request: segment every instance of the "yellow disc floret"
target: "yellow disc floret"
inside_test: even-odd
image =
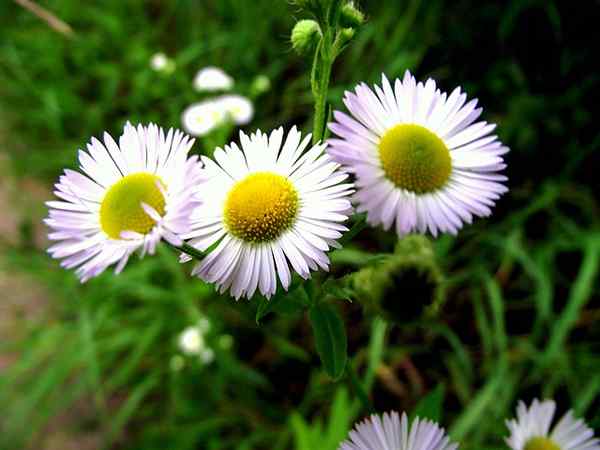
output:
[[[561,448],[552,440],[545,437],[533,437],[527,441],[524,447],[524,450],[561,450]]]
[[[382,167],[388,179],[394,183],[397,187],[420,194],[434,191],[444,186],[450,176],[452,168],[450,152],[442,140],[435,134],[423,126],[412,124],[400,124],[388,130],[383,136],[379,144],[379,155]]]
[[[225,224],[231,234],[247,242],[255,243],[271,242],[292,226],[297,215],[299,207],[299,197],[294,185],[283,176],[268,172],[259,172],[250,175],[235,184],[230,191],[225,202],[224,212]]]
[[[145,203],[152,207],[162,216],[165,212],[165,198],[156,183],[163,183],[158,176],[148,173],[134,173],[126,176],[110,187],[106,193],[100,207],[100,222],[102,230],[111,238],[119,240],[121,231],[131,231],[146,234],[154,227],[155,221],[142,209],[141,202]]]

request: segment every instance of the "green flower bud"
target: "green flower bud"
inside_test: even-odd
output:
[[[405,324],[430,318],[436,314],[444,300],[443,277],[441,270],[437,264],[431,243],[426,237],[418,235],[406,237],[399,242],[393,254],[378,264],[363,269],[353,275],[352,285],[357,294],[357,298],[365,303],[367,308],[393,322]]]
[[[342,27],[357,28],[365,22],[365,16],[354,4],[352,1],[342,6],[340,13],[340,23]]]
[[[353,28],[344,28],[339,32],[338,36],[338,40],[340,44],[340,48],[342,48],[347,45],[349,41],[353,38],[356,32]]]
[[[305,19],[297,22],[292,31],[291,40],[293,48],[301,55],[306,55],[313,51],[321,37],[321,30],[317,22],[313,20]]]

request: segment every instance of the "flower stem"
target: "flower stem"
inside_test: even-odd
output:
[[[170,247],[186,254],[197,260],[201,260],[205,257],[205,253],[198,250],[192,246],[184,242],[181,246],[176,246],[169,243],[165,241]]]
[[[376,412],[372,404],[364,387],[360,381],[350,361],[347,362],[346,368],[346,372],[351,385],[353,390],[358,398],[362,404],[365,411],[371,414]]]
[[[322,37],[315,51],[311,73],[311,87],[315,103],[315,107],[313,131],[313,145],[325,139],[327,130],[326,129],[328,118],[328,110],[327,97],[331,75],[331,70],[336,54],[334,43],[334,39],[336,31],[335,25],[333,25],[327,19],[321,24],[322,30]]]

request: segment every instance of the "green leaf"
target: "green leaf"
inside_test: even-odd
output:
[[[347,361],[347,341],[345,327],[343,322],[339,315],[333,307],[325,303],[319,303],[311,308],[309,315],[315,338],[316,348],[324,368],[328,375],[335,380],[339,379],[343,375]]]
[[[443,383],[440,383],[430,392],[418,402],[412,413],[412,417],[426,418],[440,423],[442,413],[445,390]]]

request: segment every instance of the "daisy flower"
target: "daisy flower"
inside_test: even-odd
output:
[[[339,111],[334,112],[335,121],[328,126],[337,137],[329,140],[329,152],[333,159],[345,165],[356,177],[358,212],[367,212],[368,223],[389,229],[393,223],[399,236],[415,231],[422,233],[429,231],[434,236],[441,232],[456,234],[465,222],[471,224],[473,216],[488,217],[496,201],[507,189],[503,184],[508,178],[498,173],[506,167],[502,157],[508,150],[492,132],[496,126],[483,121],[475,122],[482,112],[475,99],[466,103],[467,96],[458,87],[449,95],[440,91],[433,80],[418,83],[407,70],[403,80],[396,79],[393,87],[383,74],[381,87],[374,85],[374,91],[362,82],[353,92],[346,92],[344,102],[351,116]]]
[[[199,327],[195,326],[190,326],[183,330],[179,336],[178,341],[179,347],[182,353],[189,355],[198,355],[203,351],[205,347],[205,343],[204,336]]]
[[[116,263],[116,274],[122,270],[131,254],[137,249],[152,254],[161,238],[174,245],[182,245],[180,234],[190,230],[190,211],[199,204],[196,194],[196,186],[202,177],[201,164],[196,156],[186,157],[194,141],[181,132],[171,129],[166,133],[156,125],[134,127],[127,122],[117,144],[108,133],[104,133],[104,143],[93,137],[86,150],[79,150],[80,172],[66,169],[56,185],[54,193],[61,200],[48,202],[49,215],[45,222],[52,230],[48,237],[58,242],[49,248],[49,253],[55,258],[62,259],[61,265],[66,268],[79,267],[76,272],[82,282],[98,275],[111,265]]]
[[[233,78],[220,68],[212,66],[204,68],[197,72],[193,82],[193,86],[197,91],[202,92],[224,91],[232,88],[234,84]]]
[[[165,54],[160,52],[153,55],[150,61],[150,65],[153,70],[157,72],[162,72],[167,74],[172,73],[175,69],[175,62],[171,59]]]
[[[207,135],[213,130],[223,124],[227,118],[227,112],[223,107],[213,100],[205,101],[193,104],[184,110],[181,118],[183,127],[190,135],[199,137]]]
[[[511,435],[506,440],[509,447],[514,450],[600,450],[600,440],[594,437],[594,433],[583,420],[575,418],[571,409],[566,413],[551,430],[551,426],[556,408],[555,402],[551,400],[539,401],[535,399],[529,408],[521,401],[517,408],[517,418],[506,422]]]
[[[244,125],[249,123],[253,117],[254,113],[253,103],[248,98],[238,95],[225,95],[215,99],[218,108],[222,109],[231,119],[236,125]]]
[[[406,413],[403,413],[401,417],[397,412],[385,413],[382,417],[374,415],[360,423],[350,432],[349,439],[342,443],[338,450],[444,450],[456,450],[458,445],[450,442],[443,428],[432,421],[415,418],[410,425]]]
[[[259,131],[249,136],[240,132],[241,148],[235,143],[214,151],[215,162],[203,156],[207,180],[203,191],[210,193],[193,215],[194,224],[191,232],[184,235],[189,244],[204,251],[214,244],[219,243],[193,270],[193,274],[218,285],[220,292],[228,290],[237,299],[243,296],[251,298],[257,289],[268,298],[276,292],[278,278],[285,290],[291,283],[290,265],[304,279],[310,278],[310,270],[328,269],[329,260],[325,253],[332,247],[338,246],[336,241],[347,229],[341,223],[346,220],[351,209],[349,196],[352,192],[352,184],[342,183],[349,175],[338,170],[339,166],[324,151],[326,144],[319,144],[304,152],[312,136],[301,139],[301,134],[293,127],[284,141],[283,127],[273,131],[269,136]]]

